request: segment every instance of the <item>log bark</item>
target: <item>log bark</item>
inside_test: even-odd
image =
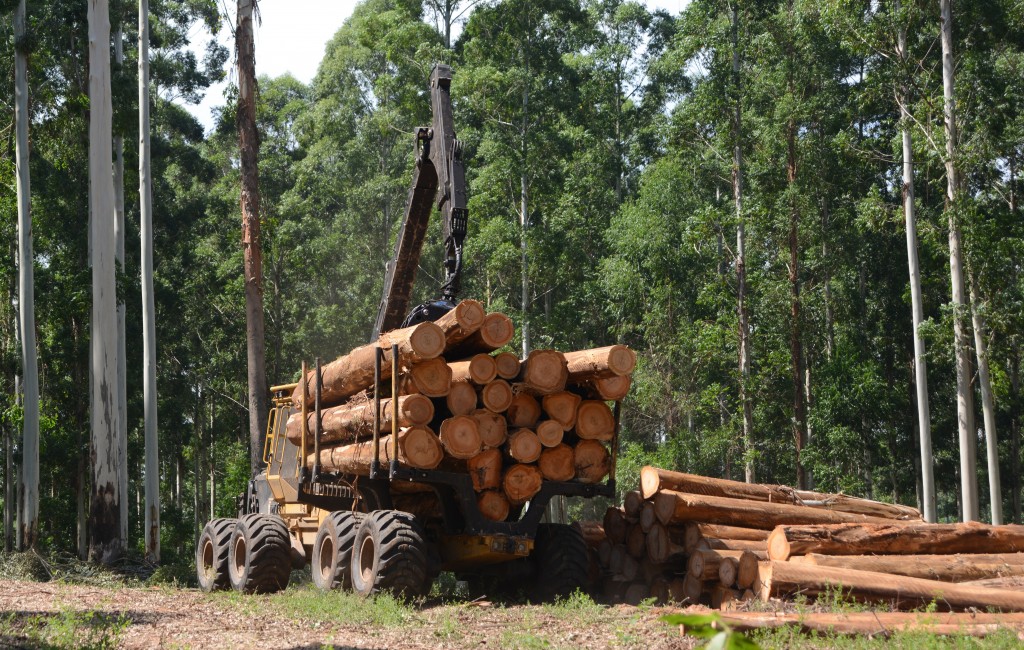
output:
[[[410,427],[399,432],[399,446],[397,459],[400,464],[417,469],[434,469],[444,457],[444,452],[437,436],[427,427]],[[362,442],[325,448],[320,450],[320,465],[322,470],[334,471],[368,477],[373,457],[373,440]],[[394,447],[391,435],[379,438],[381,465],[392,460]],[[315,455],[309,454],[307,458],[307,466],[312,467]]]
[[[403,379],[404,392],[421,394],[431,397],[444,397],[448,395],[452,384],[451,377],[451,370],[447,363],[441,358],[435,358],[427,361],[416,363]]]
[[[624,513],[620,508],[614,507],[609,507],[606,511],[602,522],[607,536],[613,544],[621,544],[625,541],[627,529],[627,524]]]
[[[480,392],[481,402],[486,409],[496,413],[501,413],[506,411],[512,403],[513,395],[509,385],[505,380],[496,379],[482,388]]]
[[[631,375],[625,375],[592,380],[591,385],[593,390],[600,399],[608,401],[618,401],[624,399],[628,393],[631,386]]]
[[[476,422],[471,416],[456,416],[444,420],[440,428],[440,441],[447,453],[451,456],[458,459],[469,459],[482,452],[482,442]]]
[[[764,530],[704,523],[690,522],[685,525],[685,546],[688,552],[695,548],[701,539],[724,539],[735,540],[766,541],[771,531]]]
[[[541,408],[536,399],[528,393],[520,392],[514,395],[507,409],[507,417],[509,424],[513,427],[533,427],[537,422],[541,413]]]
[[[497,365],[493,358],[486,354],[478,354],[466,360],[449,363],[451,370],[451,382],[470,382],[477,385],[485,385],[497,377]]]
[[[511,504],[518,505],[526,502],[540,491],[542,484],[543,478],[540,472],[535,466],[523,464],[516,464],[506,470],[503,480],[503,489]]]
[[[592,440],[581,440],[574,449],[574,458],[575,474],[580,483],[597,483],[604,479],[610,472],[610,454],[602,443]]]
[[[507,426],[505,418],[498,414],[486,409],[477,409],[471,414],[477,424],[483,446],[487,448],[496,448],[501,446],[507,439]]]
[[[881,612],[866,612],[833,613],[817,612],[784,613],[780,612],[732,612],[722,617],[722,621],[737,631],[751,631],[769,628],[794,627],[806,632],[831,635],[886,636],[896,632],[914,631],[924,634],[959,636],[964,635],[984,637],[1007,627],[1019,629],[1024,625],[1024,614],[994,614],[974,612],[965,613]]]
[[[577,410],[577,418],[575,430],[580,439],[610,441],[614,437],[615,423],[613,412],[603,401],[588,400],[582,402]]]
[[[751,551],[762,553],[767,553],[767,541],[741,540],[730,540],[710,538],[703,538],[696,544],[695,549],[716,550]]]
[[[479,329],[454,346],[448,347],[445,353],[449,358],[465,358],[480,353],[488,353],[504,346],[514,337],[514,327],[511,320],[503,313],[493,312],[486,315]]]
[[[993,526],[972,522],[963,524],[918,524],[914,525],[854,524],[819,526],[780,526],[773,530],[768,540],[769,557],[774,560],[784,560],[793,555],[805,555],[809,553],[821,553],[833,555],[892,554],[907,555],[926,554],[987,553],[1014,553],[1024,551],[1024,526],[1016,525]]]
[[[687,552],[683,545],[683,533],[678,529],[669,529],[659,522],[656,522],[647,533],[646,540],[647,556],[652,562],[660,564],[667,562],[671,559],[683,557]]]
[[[698,495],[662,490],[657,495],[654,500],[657,516],[664,523],[681,523],[689,521],[705,522],[712,521],[728,525],[750,528],[771,529],[778,525],[856,523],[892,524],[895,529],[901,525],[894,521],[800,506]]]
[[[479,492],[486,490],[497,489],[501,487],[502,473],[502,455],[499,449],[492,449],[481,452],[467,461],[467,469],[472,480],[474,489]]]
[[[589,380],[617,376],[629,375],[634,370],[636,363],[636,353],[621,344],[607,347],[570,352],[564,354],[571,382],[575,384],[583,383]]]
[[[570,481],[575,474],[573,449],[567,445],[561,444],[557,446],[546,449],[541,453],[538,466],[545,479],[555,481]]]
[[[559,423],[565,431],[571,429],[575,426],[577,417],[577,410],[582,400],[581,396],[570,392],[563,391],[544,395],[542,402],[543,410],[553,420]]]
[[[487,490],[480,493],[477,498],[477,505],[482,515],[486,518],[493,521],[503,521],[508,518],[510,510],[510,505],[508,500],[504,494],[498,490]]]
[[[453,348],[480,329],[485,319],[485,312],[481,303],[475,300],[469,299],[460,302],[456,307],[434,322],[444,334],[446,348]]]
[[[688,573],[693,575],[703,581],[718,580],[718,572],[720,563],[726,558],[734,558],[738,560],[742,552],[738,551],[727,551],[699,550],[690,555],[689,561],[687,567]]]
[[[364,394],[354,397],[347,403],[321,410],[322,431],[321,444],[328,445],[337,443],[354,441],[357,437],[370,437],[373,433],[373,400]],[[398,397],[399,426],[403,428],[428,425],[434,417],[434,406],[430,399],[419,394]],[[300,445],[302,436],[301,413],[296,412],[290,416],[287,423],[286,434],[289,440],[296,445]],[[392,430],[392,399],[386,398],[380,401],[380,431],[384,432]],[[315,430],[316,412],[308,412],[307,423],[310,443]]]
[[[564,391],[568,377],[565,358],[562,353],[554,350],[539,350],[532,350],[522,363],[519,381],[533,392],[540,394],[549,394]]]
[[[869,571],[933,580],[958,583],[1010,576],[1024,576],[1024,553],[983,556],[984,557],[1009,557],[1011,562],[979,560],[977,556],[969,554],[949,555],[874,555],[838,556],[815,554],[792,557],[791,561],[819,566]]]
[[[512,433],[509,437],[508,444],[509,455],[515,460],[521,463],[532,463],[536,461],[540,458],[543,448],[535,432],[529,429],[521,428]]]
[[[646,548],[646,537],[638,523],[630,525],[627,532],[626,545],[628,554],[638,560],[645,556]]]
[[[454,416],[465,416],[470,414],[476,409],[478,398],[476,390],[470,383],[453,383],[446,398],[446,404],[450,413]]]
[[[840,590],[845,596],[866,602],[885,602],[896,608],[912,608],[936,603],[940,609],[990,609],[1011,612],[1024,612],[1024,593],[1006,590],[950,583],[857,570],[773,561],[759,564],[760,599],[766,602],[769,598],[798,593],[813,596],[826,592]]]
[[[514,380],[519,374],[521,370],[519,357],[511,352],[504,352],[494,356],[498,377],[505,380]]]
[[[444,351],[444,334],[438,326],[431,322],[424,322],[411,327],[392,331],[381,335],[377,342],[359,347],[322,367],[323,376],[321,404],[332,404],[370,387],[373,383],[375,350],[378,346],[384,349],[381,377],[386,379],[391,377],[391,345],[398,344],[399,364],[408,367],[415,363],[436,358]],[[313,404],[315,385],[315,372],[310,372],[307,376],[308,391],[306,395],[307,407]],[[292,395],[293,405],[299,409],[302,404],[302,380]]]

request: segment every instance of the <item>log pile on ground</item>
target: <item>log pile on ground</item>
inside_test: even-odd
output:
[[[627,347],[619,345],[564,353],[553,350],[535,350],[524,360],[509,352],[495,352],[510,342],[515,332],[511,320],[502,313],[486,313],[479,302],[467,299],[439,320],[385,333],[377,342],[359,347],[321,368],[319,459],[314,453],[316,376],[312,370],[296,388],[291,398],[296,411],[286,424],[286,436],[298,446],[303,440],[302,408],[307,413],[306,464],[312,468],[318,459],[321,471],[367,476],[374,456],[374,370],[377,347],[383,350],[378,421],[380,458],[383,467],[392,460],[407,468],[468,472],[478,496],[478,504],[484,516],[502,522],[540,491],[544,481],[600,482],[609,474],[611,458],[609,446],[615,434],[615,421],[609,401],[621,399],[628,390],[637,356]],[[402,492],[423,493],[416,501],[418,510],[430,513],[429,487],[407,482]],[[397,395],[392,395],[392,345],[397,346]],[[397,412],[397,445],[391,434]]]
[[[1024,575],[1024,526],[970,524],[926,524],[917,509],[840,495],[795,490],[784,486],[741,483],[648,467],[642,468],[640,489],[626,494],[621,508],[608,508],[602,523],[581,523],[602,579],[603,595],[608,602],[638,603],[646,599],[730,609],[739,601],[840,593],[847,599],[905,609],[933,606],[945,611],[982,610],[1024,613]]]

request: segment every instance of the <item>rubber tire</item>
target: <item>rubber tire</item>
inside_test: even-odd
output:
[[[206,523],[196,547],[196,564],[197,578],[200,589],[207,593],[230,588],[228,563],[231,537],[238,520],[231,518],[219,518]]]
[[[250,514],[239,519],[231,538],[228,567],[231,586],[237,591],[243,593],[271,593],[284,589],[288,584],[292,566],[290,537],[287,526],[283,519],[274,515]]]
[[[336,511],[329,514],[322,523],[315,539],[312,552],[311,565],[312,580],[316,587],[323,591],[342,588],[351,590],[351,558],[354,539],[361,523],[365,517],[364,513],[345,511]],[[329,557],[323,557],[326,550]]]
[[[364,597],[386,591],[400,598],[411,599],[423,594],[430,588],[428,551],[421,526],[410,513],[392,510],[379,510],[371,513],[363,519],[354,539],[350,571],[353,590]]]
[[[534,563],[535,577],[530,598],[538,602],[549,602],[568,596],[577,590],[586,591],[588,579],[588,559],[586,543],[578,530],[570,526],[562,524],[539,524],[534,549],[529,558]]]

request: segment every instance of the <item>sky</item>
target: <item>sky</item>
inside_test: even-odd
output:
[[[263,22],[257,26],[255,37],[256,65],[257,74],[275,77],[289,73],[306,84],[311,81],[324,54],[327,43],[351,14],[358,0],[260,0],[259,5]],[[223,103],[223,93],[229,81],[234,79],[233,58],[229,58],[227,65],[229,77],[222,83],[210,88],[201,104],[187,107],[209,131],[213,125],[212,108]],[[674,14],[682,10],[689,0],[643,0],[651,9],[664,9]],[[220,41],[231,50],[230,31],[225,25],[220,34]],[[197,38],[193,44],[200,57],[208,38]]]

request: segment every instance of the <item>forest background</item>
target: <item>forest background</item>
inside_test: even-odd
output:
[[[1024,6],[1013,0],[955,3],[953,25],[959,131],[953,146],[963,191],[948,200],[939,2],[824,0],[694,0],[677,16],[621,0],[513,0],[472,4],[440,0],[363,0],[330,41],[314,81],[260,77],[258,99],[267,375],[271,384],[294,381],[302,359],[332,358],[368,340],[411,177],[415,126],[431,123],[427,80],[435,61],[452,64],[455,119],[470,177],[470,221],[463,295],[510,314],[529,338],[510,347],[576,349],[623,341],[641,354],[632,392],[625,405],[619,485],[629,487],[645,462],[715,476],[808,486],[921,506],[923,497],[906,229],[908,188],[916,227],[938,519],[957,520],[962,510],[953,321],[965,311],[950,304],[949,223],[961,230],[974,319],[987,350],[995,427],[981,427],[981,383],[972,370],[969,391],[978,393],[975,446],[996,439],[1006,521],[1021,522],[1021,336],[1024,331],[1024,226],[1016,192],[1024,138]],[[151,0],[151,119],[162,541],[166,561],[190,557],[193,540],[209,517],[230,515],[250,473],[235,87],[230,86],[209,134],[187,109],[221,76],[231,53],[215,41],[198,57],[189,43],[200,32],[231,28],[215,0]],[[29,1],[27,39],[0,41],[1,67],[12,80],[16,46],[29,53],[32,210],[35,244],[35,313],[41,400],[41,545],[84,553],[89,484],[89,116],[86,3],[81,0]],[[137,158],[131,146],[125,148],[126,253],[117,288],[126,305],[129,539],[142,549],[143,509],[142,336]],[[0,268],[9,299],[0,302],[0,388],[3,396],[4,484],[13,488],[19,463],[21,422],[15,194],[0,193],[0,239],[11,247]],[[135,5],[111,2],[111,23],[126,55],[112,76],[114,130],[129,143],[137,137]],[[441,270],[439,224],[434,221],[419,274],[417,298],[435,297]],[[0,186],[16,186],[12,95],[0,153]],[[984,519],[992,503],[986,462],[976,467]],[[915,165],[910,185],[904,184],[904,132],[909,133]],[[3,0],[0,21],[10,36],[15,1]]]

